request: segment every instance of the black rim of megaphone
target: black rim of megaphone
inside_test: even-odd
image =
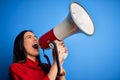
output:
[[[85,30],[83,30],[80,28],[79,27],[80,31],[81,31],[85,33],[86,35],[91,36],[95,33],[95,30],[93,21],[89,13],[88,12],[80,3],[76,2],[71,2],[71,4],[69,6],[69,10],[71,11],[71,5],[74,3],[78,4],[78,5],[84,9],[84,10],[88,15],[93,24],[93,29],[94,27],[93,34],[89,34],[85,32],[83,31]],[[71,16],[71,12],[70,12],[71,18],[74,19],[72,15]],[[77,24],[77,26],[78,26],[78,25]]]

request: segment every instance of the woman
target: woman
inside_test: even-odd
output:
[[[16,38],[14,43],[14,47],[13,62],[10,66],[9,73],[10,71],[10,78],[13,80],[56,80],[54,79],[61,80],[65,80],[65,72],[62,66],[63,62],[64,62],[63,53],[67,53],[67,50],[63,42],[59,41],[56,40],[55,43],[57,44],[59,60],[60,62],[60,68],[61,70],[60,75],[57,75],[58,69],[57,71],[57,66],[56,59],[54,55],[54,49],[53,52],[53,63],[51,67],[49,67],[49,65],[41,63],[39,56],[39,52],[38,41],[36,37],[33,32],[29,30],[24,30],[26,31],[22,31]]]

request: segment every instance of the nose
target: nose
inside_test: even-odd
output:
[[[32,38],[36,41],[38,41],[37,37],[34,36],[34,38]]]

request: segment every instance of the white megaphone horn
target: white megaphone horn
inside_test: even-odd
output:
[[[92,21],[89,15],[85,9],[79,4],[75,2],[74,2],[70,4],[70,10],[69,14],[65,20],[61,23],[49,31],[39,38],[39,44],[41,48],[45,49],[49,48],[49,43],[54,41],[55,40],[63,40],[67,37],[69,36],[80,32],[80,33],[84,33],[88,35],[92,35],[94,32],[94,26]]]

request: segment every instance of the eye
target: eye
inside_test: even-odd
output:
[[[27,39],[31,38],[30,34],[27,38],[29,38]]]
[[[37,39],[38,39],[37,36],[33,36]]]

